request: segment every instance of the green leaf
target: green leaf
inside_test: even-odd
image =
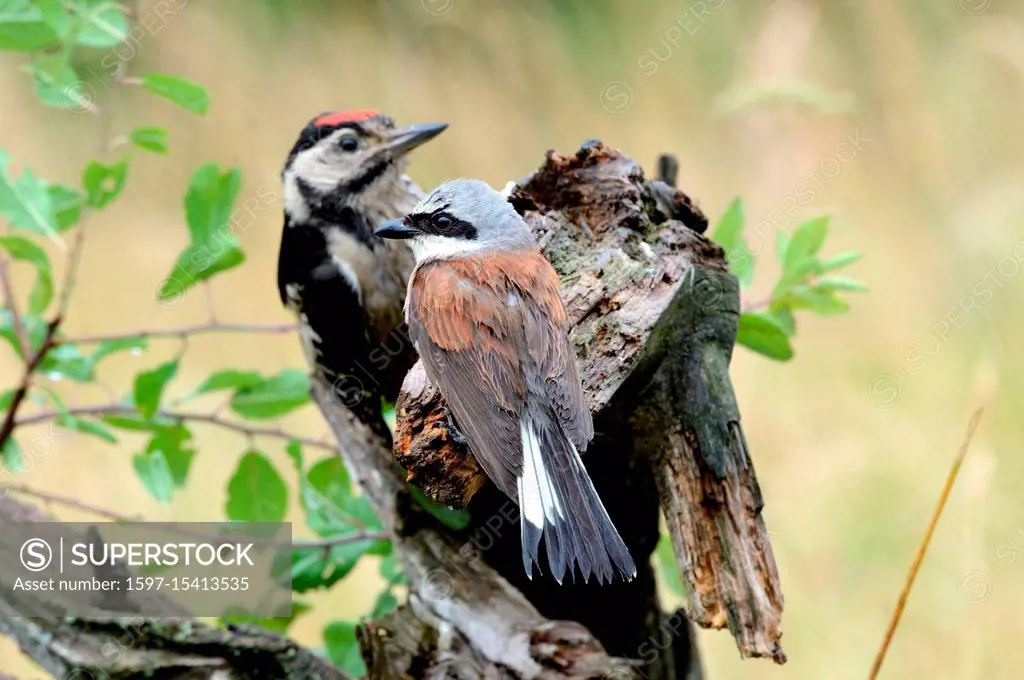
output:
[[[286,633],[293,622],[313,607],[301,601],[294,600],[292,604],[292,615],[288,617],[276,617],[276,618],[229,614],[220,618],[219,622],[223,627],[232,624],[244,624],[256,626],[265,630],[282,635]]]
[[[467,527],[471,520],[471,514],[467,511],[450,508],[441,505],[435,502],[428,497],[419,489],[413,486],[409,486],[411,493],[418,503],[440,522],[452,530],[459,531]]]
[[[219,273],[235,268],[245,261],[245,254],[239,249],[235,235],[226,234],[223,241],[217,247],[190,245],[181,253],[173,271],[163,282],[158,293],[158,299],[164,300],[182,296],[185,291],[199,283],[210,278]]]
[[[102,359],[112,354],[123,351],[129,351],[136,355],[148,347],[148,339],[144,336],[137,336],[135,337],[123,338],[101,341],[89,359],[94,367]]]
[[[92,362],[89,357],[85,356],[77,346],[69,344],[61,344],[49,351],[40,366],[40,371],[52,380],[57,381],[66,378],[79,383],[89,382],[95,379]]]
[[[13,398],[16,390],[12,388],[0,393],[0,411],[4,411],[9,408],[10,404],[13,402]]]
[[[20,445],[14,437],[10,436],[4,443],[0,452],[4,467],[11,472],[17,473],[23,471],[23,463]]]
[[[221,174],[216,164],[210,163],[199,167],[191,178],[185,201],[185,213],[190,235],[190,245],[180,254],[174,270],[164,282],[158,294],[161,300],[181,296],[186,290],[218,273],[231,269],[244,262],[245,258],[231,229],[231,212],[241,187],[242,171],[233,167]]]
[[[330,536],[347,533],[354,527],[348,507],[353,497],[350,478],[347,470],[338,457],[324,458],[312,467],[300,482],[300,501],[306,512],[306,520],[309,527],[320,536]]]
[[[85,84],[72,65],[68,63],[66,54],[42,54],[21,67],[33,77],[36,94],[45,105],[57,108],[68,108],[80,111],[88,110],[93,105],[91,93],[85,90]]]
[[[398,607],[398,600],[389,589],[384,591],[379,595],[371,612],[370,617],[375,619],[384,616]]]
[[[162,455],[171,474],[172,485],[176,488],[184,488],[195,452],[189,445],[192,439],[192,433],[185,424],[179,422],[172,426],[162,427],[156,430],[147,446],[146,453],[152,455],[158,452]]]
[[[100,419],[107,424],[122,430],[140,432],[157,432],[163,428],[175,426],[177,424],[174,420],[158,416],[151,418],[146,418],[134,413],[124,413],[126,414],[106,415]]]
[[[72,18],[68,6],[64,4],[63,0],[34,0],[36,6],[41,12],[44,20],[57,36],[60,42],[66,42],[70,37],[71,31],[75,23]]]
[[[770,358],[781,361],[786,361],[792,358],[793,351],[785,332],[783,328],[771,317],[754,312],[741,314],[736,342],[745,346],[752,350]]]
[[[30,347],[34,349],[40,346],[47,331],[47,322],[39,316],[30,314],[23,314],[20,318],[28,336]],[[20,358],[24,359],[14,326],[14,320],[8,309],[0,308],[0,334],[10,345],[12,349]],[[45,359],[40,369],[45,369]]]
[[[831,316],[841,314],[849,311],[849,304],[834,291],[814,288],[807,286],[796,286],[788,290],[783,300],[795,309],[807,309],[822,316]]]
[[[10,156],[0,148],[0,215],[7,219],[13,227],[22,229],[45,236],[58,243],[64,244],[57,232],[48,186],[28,169],[24,169],[16,180],[9,173]]]
[[[155,153],[164,154],[168,152],[167,139],[168,132],[165,128],[153,126],[148,126],[137,128],[130,133],[129,138],[132,143],[138,147]]]
[[[847,266],[861,259],[863,253],[854,251],[849,251],[837,255],[827,259],[822,262],[821,270],[823,273],[833,271]]]
[[[28,52],[40,50],[58,41],[59,36],[46,21],[42,11],[29,0],[0,0],[0,50],[4,50]]]
[[[234,474],[228,484],[227,493],[226,516],[232,521],[266,522],[283,522],[287,512],[287,488],[283,480],[269,460],[258,451],[252,450],[243,455]]]
[[[128,169],[128,155],[116,163],[107,165],[94,161],[87,166],[83,174],[83,185],[86,190],[88,204],[93,208],[102,209],[112,201],[120,194],[124,187]]]
[[[744,209],[741,199],[736,198],[728,207],[715,229],[712,239],[725,250],[730,269],[737,278],[744,289],[749,287],[753,279],[755,258],[743,241],[743,233],[745,221]]]
[[[870,289],[863,283],[850,277],[842,276],[829,276],[827,277],[822,277],[816,280],[813,287],[818,290],[833,291],[867,292]]]
[[[291,584],[293,592],[304,593],[319,589],[329,588],[349,574],[356,565],[359,559],[365,552],[364,543],[358,544],[343,544],[327,550],[320,548],[297,548],[292,551]]]
[[[776,233],[776,252],[780,263],[785,263],[786,253],[789,245],[790,239],[788,234],[780,229]]]
[[[356,633],[356,623],[344,621],[333,621],[324,628],[323,634],[327,655],[334,666],[353,677],[360,677],[366,674],[366,667],[360,653]]]
[[[118,4],[112,0],[81,0],[71,5],[80,15],[77,22],[79,28],[73,39],[78,45],[95,48],[112,48],[117,46],[126,38],[129,27],[128,19],[118,8]]]
[[[817,254],[826,237],[830,218],[826,215],[806,221],[799,225],[794,232],[786,251],[786,255],[783,265],[784,274],[791,272],[803,262]]]
[[[782,304],[773,304],[769,309],[768,314],[780,327],[788,337],[793,337],[796,332],[796,322],[792,311],[789,306]]]
[[[388,583],[393,584],[405,583],[406,579],[399,562],[393,550],[382,558],[379,567],[379,573]]]
[[[285,450],[287,454],[293,461],[297,470],[301,475],[304,466],[300,440],[292,439],[287,443]]]
[[[49,258],[43,249],[27,238],[16,235],[0,236],[0,246],[6,249],[8,253],[13,259],[28,262],[34,265],[36,269],[36,280],[30,295],[28,309],[31,314],[40,314],[47,308],[53,296],[54,289]]]
[[[679,567],[676,560],[673,546],[670,537],[663,533],[660,538],[655,551],[656,565],[660,582],[666,585],[673,594],[679,597],[686,597],[686,590],[681,579]]]
[[[221,174],[216,163],[208,163],[199,167],[192,175],[184,201],[186,219],[190,234],[190,240],[193,245],[207,245],[229,231],[232,210],[241,188],[242,176],[241,170],[236,167],[230,168]]]
[[[190,400],[209,392],[232,389],[255,385],[263,380],[257,371],[244,371],[233,369],[223,369],[213,373],[191,393],[182,399],[182,401]]]
[[[112,444],[118,444],[118,439],[112,432],[95,421],[73,415],[69,413],[65,413],[57,418],[57,424],[63,427],[75,430],[82,433],[91,435]]]
[[[134,383],[134,395],[135,403],[140,413],[147,418],[152,417],[158,409],[163,391],[170,380],[175,376],[178,366],[178,360],[173,360],[163,364],[152,370],[140,373],[136,377]]]
[[[162,451],[157,450],[149,452],[138,453],[133,456],[133,467],[138,477],[150,494],[160,502],[169,502],[175,486],[173,474],[167,460]]]
[[[151,93],[160,96],[185,109],[198,114],[205,114],[209,107],[209,98],[204,88],[193,82],[183,78],[171,75],[154,73],[142,77],[141,85]]]
[[[296,369],[286,369],[277,375],[267,378],[256,384],[242,387],[237,390],[231,401],[231,408],[240,416],[251,419],[265,419],[279,417],[307,403],[310,399],[307,373]]]
[[[78,222],[81,216],[82,209],[85,204],[85,195],[69,187],[59,184],[49,184],[47,190],[57,231],[64,231]]]

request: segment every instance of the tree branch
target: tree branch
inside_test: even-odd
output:
[[[223,332],[253,334],[260,333],[281,334],[290,333],[296,330],[296,324],[259,324],[223,323],[216,321],[210,321],[205,323],[162,329],[143,329],[133,332],[128,332],[92,335],[64,338],[58,340],[55,344],[79,344],[96,343],[130,339],[140,337],[151,338],[175,338],[179,339],[194,335]]]
[[[325,442],[296,435],[279,428],[269,428],[252,426],[228,420],[214,414],[165,410],[159,410],[156,415],[164,418],[182,421],[199,422],[213,425],[248,436],[263,436],[289,440],[295,440],[306,446],[333,451],[335,447]],[[58,419],[64,414],[92,416],[123,414],[137,414],[135,407],[114,403],[109,404],[69,408],[65,411],[47,411],[15,419],[14,425],[19,427]]]
[[[28,393],[32,375],[53,345],[54,338],[62,318],[58,316],[48,326],[42,343],[38,351],[28,359],[26,366],[19,384],[14,393],[0,429],[0,451],[2,451],[8,440],[12,435],[16,425],[16,416],[17,412]]]
[[[31,348],[25,327],[21,318],[16,296],[9,275],[9,270],[10,261],[6,258],[0,258],[0,282],[5,298],[6,305],[11,315],[16,338],[21,351],[21,355],[27,360],[31,352]]]

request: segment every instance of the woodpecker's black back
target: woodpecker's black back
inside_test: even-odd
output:
[[[407,245],[386,241],[372,235],[378,223],[405,215],[423,194],[403,173],[407,152],[444,130],[443,123],[396,128],[392,119],[370,109],[324,114],[308,123],[289,152],[283,175],[285,216],[278,266],[278,285],[281,302],[296,314],[305,355],[312,369],[333,385],[336,399],[381,436],[390,436],[381,412],[381,399],[395,400],[406,372],[416,360],[415,351],[404,332],[403,309],[407,280],[414,263]]]

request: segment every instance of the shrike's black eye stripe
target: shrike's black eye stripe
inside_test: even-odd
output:
[[[440,208],[430,213],[409,215],[406,219],[409,224],[418,228],[427,234],[436,235],[451,238],[458,238],[466,240],[474,240],[477,236],[477,229],[470,223],[460,219],[445,211],[447,205]]]

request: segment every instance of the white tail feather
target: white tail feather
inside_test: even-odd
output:
[[[564,519],[564,512],[556,489],[544,463],[541,447],[534,425],[525,414],[521,420],[521,437],[523,448],[523,473],[519,481],[520,493],[520,504],[523,515],[530,523],[539,528],[543,528],[545,517],[551,525],[558,518]]]

